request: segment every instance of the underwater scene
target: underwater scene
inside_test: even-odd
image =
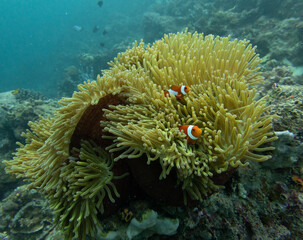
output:
[[[273,240],[303,240],[303,0],[113,0],[54,0],[50,1],[32,0],[0,0],[0,176],[0,240]]]

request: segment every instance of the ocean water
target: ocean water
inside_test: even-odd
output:
[[[142,20],[144,12],[147,11],[151,2],[146,0],[142,1],[136,0],[131,0],[127,1],[119,0],[105,1],[101,9],[97,4],[98,1],[90,0],[78,0],[74,1],[64,0],[45,1],[33,0],[26,1],[16,0],[0,0],[0,31],[1,35],[0,42],[0,92],[11,90],[18,88],[25,88],[39,91],[48,96],[56,96],[57,86],[63,78],[63,69],[73,64],[77,64],[77,55],[84,52],[96,52],[101,51],[99,43],[103,41],[107,50],[127,37],[140,40],[143,36],[142,31]],[[72,29],[74,25],[82,26],[83,30],[79,33]],[[100,30],[96,33],[91,32],[96,25],[100,26]],[[105,28],[108,28],[108,34],[104,35],[102,33]]]

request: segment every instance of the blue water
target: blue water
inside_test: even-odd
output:
[[[101,9],[97,4],[98,0],[0,0],[0,92],[21,88],[33,89],[49,96],[56,96],[57,88],[63,77],[63,69],[73,64],[77,64],[77,55],[84,52],[96,53],[110,48],[115,44],[121,42],[125,38],[130,37],[139,40],[142,38],[142,23],[143,15],[152,1],[144,0],[105,0]],[[83,31],[77,32],[72,29],[73,25],[78,25],[82,27]],[[100,29],[96,34],[91,31],[95,25],[99,25]],[[103,30],[109,27],[110,31],[105,35],[102,34]],[[100,44],[101,41],[105,43],[105,48],[101,49]]]

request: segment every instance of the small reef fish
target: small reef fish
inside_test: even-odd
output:
[[[179,127],[179,130],[184,133],[185,133],[186,137],[188,143],[195,144],[195,141],[201,136],[202,132],[202,130],[198,127],[194,125],[183,125]]]
[[[105,35],[109,32],[105,29],[104,30],[102,34]]]
[[[302,192],[303,188],[303,181],[300,177],[296,176],[293,176],[292,179],[296,184],[300,186],[300,189]]]
[[[186,86],[187,85],[178,86],[173,85],[170,89],[164,90],[164,94],[167,98],[168,93],[170,95],[174,95],[176,98],[181,99],[190,91],[190,87]]]
[[[133,215],[133,212],[126,208],[121,212],[121,220],[126,221],[124,222],[128,222],[132,219]]]
[[[100,47],[104,47],[105,45],[105,43],[104,42],[100,42]]]
[[[15,89],[17,90],[13,90],[11,93],[14,95],[17,95],[20,91],[20,89]]]
[[[83,30],[84,29],[80,26],[76,25],[74,25],[72,29],[75,31],[79,32]]]
[[[101,0],[99,1],[97,2],[99,3],[97,3],[100,8],[103,6],[103,1]]]

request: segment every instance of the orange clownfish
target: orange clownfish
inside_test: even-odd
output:
[[[182,131],[185,133],[188,144],[189,143],[195,144],[195,142],[202,133],[202,130],[198,127],[194,125],[183,125],[179,127],[179,129],[182,133]]]
[[[185,85],[178,86],[173,85],[170,89],[164,90],[164,94],[166,97],[169,93],[169,95],[174,95],[176,98],[181,99],[190,91],[190,87],[189,87]]]

